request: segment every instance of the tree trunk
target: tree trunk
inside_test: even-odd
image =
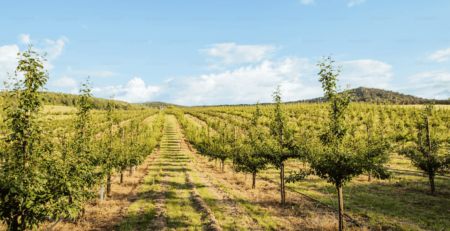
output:
[[[131,149],[133,146],[133,130],[131,130]],[[132,172],[132,165],[128,166],[130,167],[129,174],[130,178],[131,177],[133,173]]]
[[[431,155],[432,155],[431,138],[430,130],[432,130],[429,127],[429,121],[428,117],[426,122],[427,122],[426,126],[428,139],[429,152],[428,153],[428,160],[430,163]],[[432,194],[433,196],[435,192],[434,179],[434,174],[432,177],[430,173],[429,181],[430,179],[430,185]]]
[[[122,128],[122,155],[124,155],[123,149],[124,147],[124,128]],[[123,168],[122,171],[120,178],[120,183],[123,183],[123,175],[125,168]]]
[[[222,160],[222,172],[224,172],[225,164],[225,160]]]
[[[282,164],[280,171],[280,186],[281,200],[281,204],[285,205],[284,204],[286,203],[285,196],[285,185],[284,168],[284,164]]]
[[[12,218],[11,229],[13,231],[19,231],[19,216],[14,216],[13,220]]]
[[[233,159],[232,170],[233,168],[232,172],[233,170],[233,175],[234,177],[235,170],[235,166],[234,159],[236,156],[236,125],[234,128],[234,140],[233,145],[234,143],[234,147],[233,151],[234,150],[233,154],[234,154]]]
[[[254,190],[256,188],[255,184],[256,186],[256,173],[253,173],[252,190],[253,188]]]
[[[339,231],[345,230],[344,229],[344,205],[342,189],[341,185],[339,188],[337,185],[338,194],[338,198],[339,210],[338,208],[339,216]]]
[[[109,161],[113,161],[111,159],[112,150],[113,146],[113,122],[111,122],[110,137],[110,146],[111,152],[109,154]],[[109,198],[111,191],[111,174],[108,174],[107,182],[108,180],[107,187],[107,195]],[[111,171],[112,171],[112,169],[108,170]]]
[[[111,193],[111,175],[108,175],[107,180],[108,181],[107,186],[107,196],[109,197]]]
[[[367,126],[368,142],[368,155],[370,155],[370,145],[371,141],[370,136],[370,127],[367,123],[366,127]],[[370,183],[371,179],[371,173],[369,170],[368,175],[368,180]],[[369,156],[368,156],[369,158],[371,157]]]
[[[430,184],[432,196],[433,195],[435,194],[435,190],[434,177],[429,177]]]

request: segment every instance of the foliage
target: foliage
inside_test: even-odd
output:
[[[416,126],[419,131],[418,138],[413,146],[409,146],[401,150],[400,153],[410,159],[413,166],[421,170],[429,178],[431,189],[431,193],[434,194],[435,190],[434,179],[437,174],[444,174],[449,167],[450,169],[450,154],[446,155],[438,152],[441,148],[448,140],[442,138],[437,136],[432,137],[429,121],[434,105],[434,103],[424,105],[421,117],[416,123]]]
[[[17,54],[20,58],[15,75],[16,77],[13,92],[10,96],[14,96],[18,99],[16,111],[8,105],[4,110],[7,114],[5,121],[10,132],[6,138],[6,151],[2,156],[5,161],[1,166],[0,171],[0,219],[6,222],[9,230],[23,230],[36,228],[48,215],[61,212],[55,197],[50,191],[52,184],[49,180],[47,165],[41,164],[43,160],[51,159],[53,150],[38,119],[39,112],[42,106],[42,101],[40,97],[40,93],[48,79],[48,74],[42,70],[45,58],[34,52],[31,46],[26,52]],[[23,73],[25,80],[17,80],[18,73]]]
[[[134,164],[142,163],[143,159],[148,156],[157,145],[162,134],[161,129],[163,125],[164,115],[158,110],[131,110],[113,114],[114,104],[109,104],[109,114],[100,111],[93,112],[93,101],[91,95],[91,84],[88,79],[80,88],[80,95],[76,103],[77,109],[76,115],[66,117],[61,120],[54,116],[43,115],[41,111],[43,103],[42,92],[49,75],[43,71],[45,58],[32,51],[31,46],[28,51],[18,54],[20,58],[12,90],[6,89],[3,93],[2,107],[7,116],[1,117],[5,136],[1,143],[0,188],[0,218],[7,226],[8,230],[20,230],[37,229],[41,223],[50,219],[67,218],[76,219],[83,213],[86,202],[96,197],[99,184],[104,181],[105,175],[110,175],[119,170],[118,159]],[[117,129],[114,130],[112,125],[118,124],[128,131],[135,131],[139,136],[141,140],[138,145],[137,140],[124,159],[120,158],[119,143],[122,137],[118,135]],[[134,127],[127,129],[126,120],[134,118]],[[150,122],[140,123],[151,115],[158,115]],[[134,137],[127,133],[125,137],[127,141]],[[18,80],[20,73],[24,73],[24,80]]]

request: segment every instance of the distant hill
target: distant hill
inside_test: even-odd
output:
[[[62,93],[46,92],[42,92],[43,101],[44,105],[48,105],[65,106],[74,107],[80,96],[71,94]],[[115,100],[115,105],[116,109],[130,110],[131,109],[138,109],[146,106],[143,105],[130,103]],[[98,98],[92,97],[93,108],[100,110],[106,109],[109,100],[105,99]],[[6,94],[1,91],[0,96],[4,96]]]
[[[432,101],[436,102],[436,104],[450,104],[450,100],[442,100],[426,99],[410,95],[407,95],[400,93],[387,90],[372,88],[359,87],[354,89],[349,90],[349,94],[351,95],[353,102],[358,102],[381,103],[406,104],[421,104],[428,103]],[[325,97],[316,98],[307,100],[303,100],[288,102],[286,103],[292,103],[305,102],[310,103],[323,102],[327,102]]]
[[[167,108],[172,105],[173,106],[179,108],[185,108],[186,106],[179,105],[173,104],[163,102],[153,101],[155,102],[151,102],[141,103],[141,104],[147,107],[153,108],[154,107],[161,108],[159,107]]]
[[[450,104],[450,100],[444,100],[426,99],[410,95],[407,95],[400,93],[387,90],[372,88],[358,87],[360,88],[350,89],[349,92],[352,98],[352,102],[363,102],[376,103],[409,104],[423,104],[428,103],[433,101],[437,104]],[[292,101],[284,102],[288,104],[293,103],[312,103],[325,102],[327,101],[325,97],[320,97],[312,99],[304,100]],[[237,104],[235,105],[219,105],[197,106],[194,107],[205,107],[228,106],[250,106],[255,104]],[[274,104],[272,103],[260,103],[264,105]]]

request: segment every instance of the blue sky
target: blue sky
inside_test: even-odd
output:
[[[450,1],[321,0],[199,1],[46,1],[3,1],[0,19],[0,81],[6,80],[6,72],[13,72],[16,65],[16,52],[27,50],[28,44],[33,44],[37,51],[48,53],[49,62],[45,65],[51,76],[47,86],[49,91],[71,93],[77,93],[79,83],[89,76],[94,84],[94,96],[106,98],[114,94],[116,99],[131,102],[161,101],[191,106],[200,105],[270,102],[271,93],[277,85],[282,85],[284,102],[323,96],[323,92],[318,80],[316,63],[326,56],[333,54],[333,58],[342,68],[339,84],[344,85],[381,88],[428,98],[446,99],[450,97],[450,13]]]

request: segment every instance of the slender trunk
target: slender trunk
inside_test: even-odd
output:
[[[435,194],[435,190],[434,177],[429,177],[430,184],[432,196],[433,195]]]
[[[344,229],[344,208],[343,203],[344,205],[343,197],[342,188],[341,186],[337,186],[338,194],[338,200],[339,206],[338,210],[339,216],[339,231],[345,230]]]
[[[281,204],[285,204],[286,203],[285,196],[285,181],[284,177],[285,179],[284,172],[284,164],[282,164],[280,171],[280,180],[281,184],[280,184],[281,200]]]
[[[110,139],[110,148],[111,150],[109,154],[110,155],[109,157],[109,161],[113,161],[111,159],[113,143],[113,123],[111,122]],[[107,182],[108,180],[107,187],[107,196],[109,197],[111,193],[111,175],[109,172],[108,177]],[[112,171],[112,169],[108,170],[111,171]]]
[[[281,204],[283,204],[284,205],[286,201],[285,198],[285,191],[284,168],[284,164],[282,161],[281,165],[280,174],[280,182]],[[280,126],[280,155],[282,155],[283,151],[283,128],[284,127]]]
[[[429,148],[428,157],[428,162],[430,163],[432,147],[431,146],[431,137],[429,125],[429,120],[427,117],[427,124],[426,124],[428,143]],[[432,194],[434,195],[435,191],[434,180],[434,176],[432,176],[431,173],[429,178],[430,180],[430,185]]]
[[[133,130],[131,130],[131,150],[133,150]],[[131,177],[132,175],[132,165],[128,166],[130,167],[129,174]]]
[[[252,188],[253,189],[257,188],[256,187],[255,184],[256,186],[256,174],[254,171],[253,175]]]
[[[109,174],[107,178],[108,183],[107,184],[107,196],[110,197],[111,193],[111,175]]]
[[[124,146],[124,128],[122,128],[122,155],[124,155],[124,150],[123,152]],[[122,172],[120,178],[120,183],[123,183],[123,179],[124,173],[123,175],[125,168],[122,168]]]
[[[234,128],[234,150],[233,155],[234,153],[233,161],[236,156],[236,125]],[[233,162],[233,166],[232,164],[233,171],[233,175],[234,175],[235,165],[234,160]]]
[[[368,124],[367,123],[367,127],[368,141],[368,158],[370,158],[370,142],[371,144],[370,135],[370,128]],[[368,180],[370,183],[371,179],[371,171],[369,171],[368,174]]]
[[[19,231],[19,216],[14,216],[14,217],[11,224],[11,230],[14,231]]]
[[[225,160],[222,160],[222,172],[224,172],[225,164]]]

